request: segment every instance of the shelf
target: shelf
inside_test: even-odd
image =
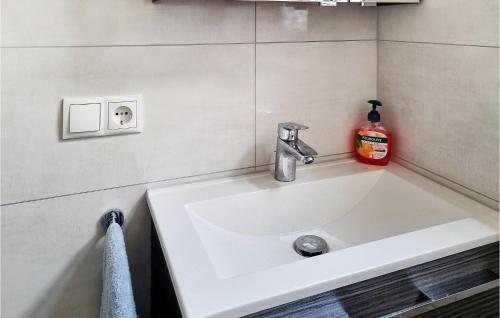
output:
[[[420,3],[420,0],[235,0],[235,1],[258,2],[276,2],[299,3],[311,3],[318,4],[321,6],[335,6],[339,3],[355,3],[360,4],[363,6],[375,6],[378,4],[411,4]],[[157,2],[160,0],[152,0],[152,2]]]

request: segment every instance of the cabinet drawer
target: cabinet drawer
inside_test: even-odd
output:
[[[448,317],[498,317],[498,264],[499,246],[498,242],[416,266],[316,295],[246,316],[248,318],[274,318],[283,317],[292,318],[319,317],[360,318],[383,317],[447,317],[446,313],[453,313]]]
[[[494,289],[481,293],[439,308],[420,315],[414,316],[417,318],[499,318],[499,288],[494,288]]]

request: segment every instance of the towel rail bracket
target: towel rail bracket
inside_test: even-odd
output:
[[[119,209],[111,209],[107,211],[106,211],[104,215],[101,218],[101,223],[105,230],[113,223],[117,223],[121,226],[123,225],[124,221],[124,216],[123,212]]]

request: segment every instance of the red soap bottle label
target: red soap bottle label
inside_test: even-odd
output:
[[[382,159],[386,157],[388,153],[388,137],[384,134],[379,132],[373,131],[361,130],[357,133],[356,144],[356,150],[360,156],[369,159]]]

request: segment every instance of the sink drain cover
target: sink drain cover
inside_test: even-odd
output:
[[[327,243],[323,238],[313,235],[305,235],[297,238],[294,243],[294,248],[296,252],[302,256],[306,257],[310,257],[320,255],[328,252],[328,247]]]

